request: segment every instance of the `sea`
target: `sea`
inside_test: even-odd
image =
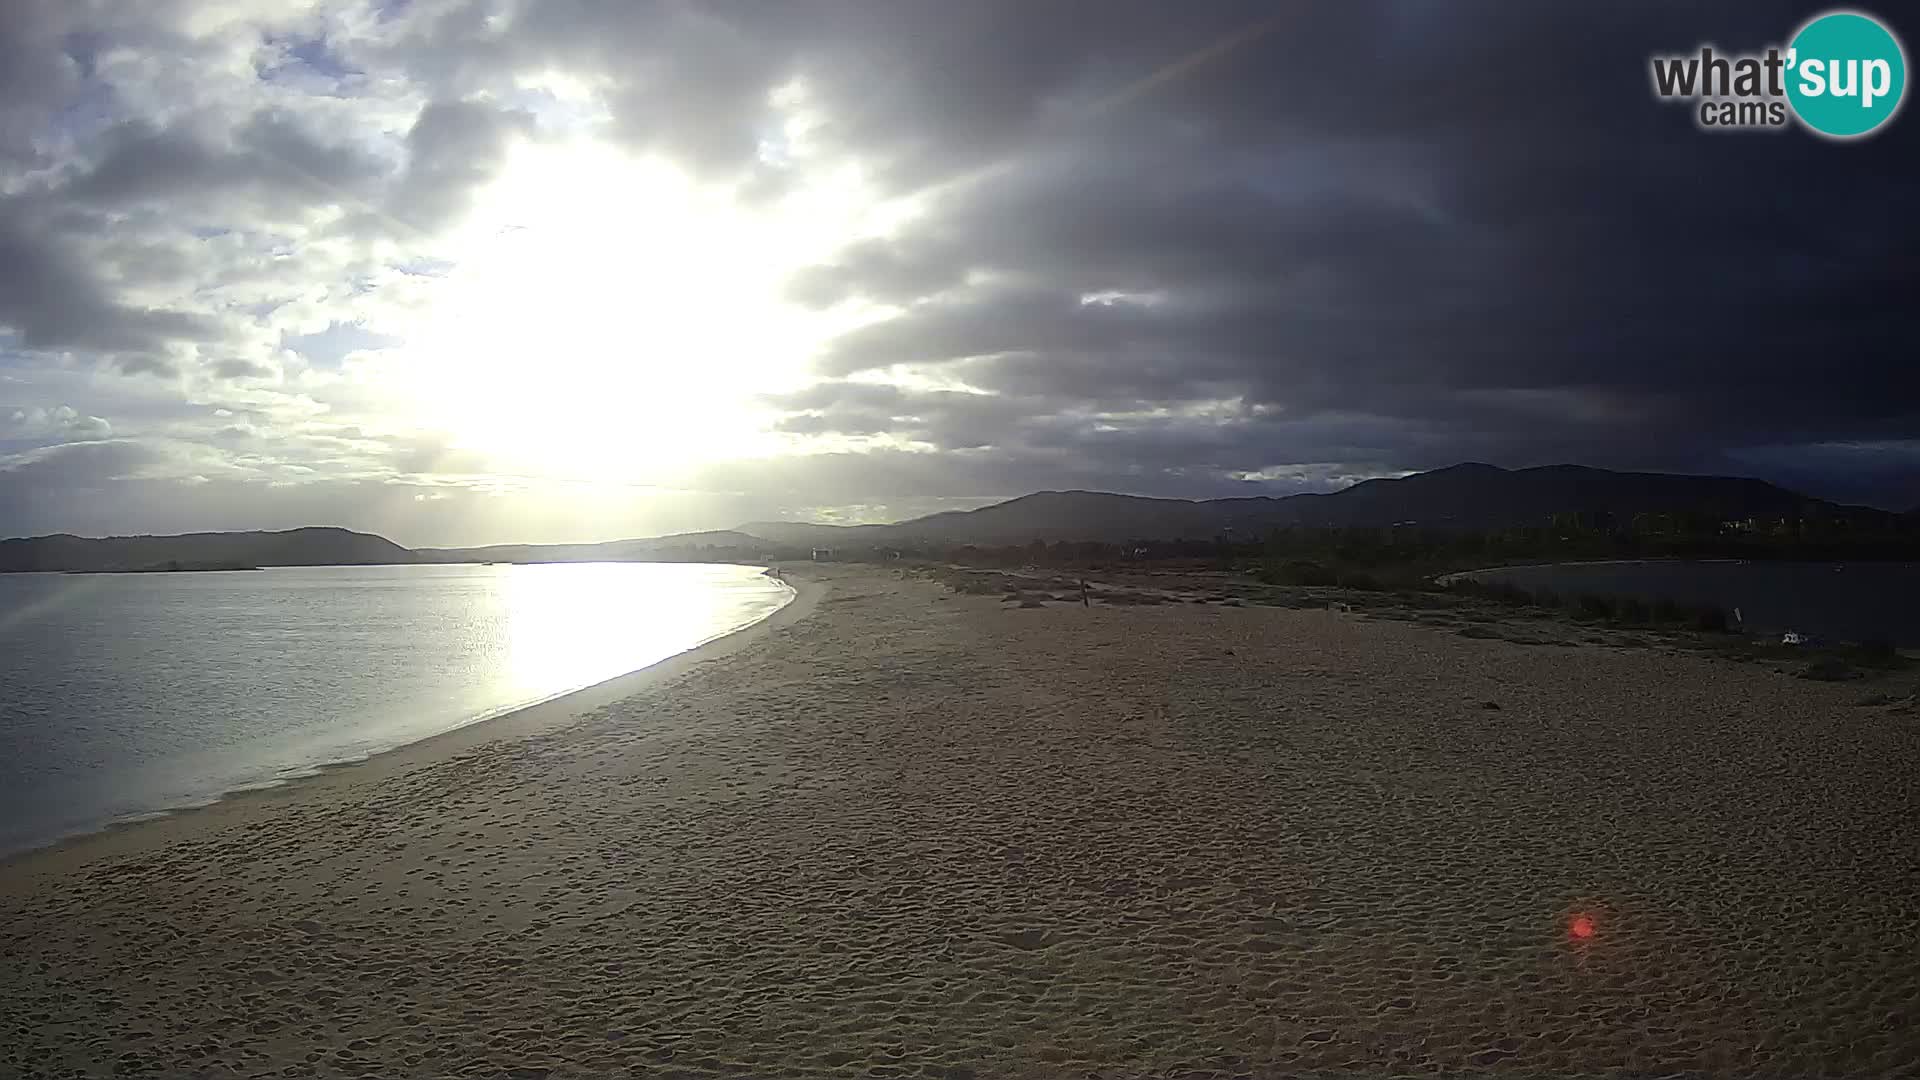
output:
[[[335,567],[136,574],[0,574],[0,854],[12,854],[120,822],[210,803],[227,793],[280,783],[562,695],[658,662],[763,619],[792,599],[793,589],[751,566],[583,562],[579,564]]]
[[[1739,614],[1741,627],[1750,634],[1783,636],[1790,632],[1822,642],[1886,642],[1902,647],[1920,647],[1920,563],[1825,563],[1722,560],[1644,560],[1509,567],[1472,572],[1469,576],[1482,581],[1505,583],[1532,590],[1550,590],[1562,595],[1586,593],[1668,600],[1691,605],[1714,605]]]

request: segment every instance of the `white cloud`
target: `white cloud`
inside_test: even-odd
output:
[[[105,439],[112,435],[112,425],[103,417],[82,414],[67,404],[52,407],[40,406],[8,407],[0,406],[0,439],[16,440],[54,438],[64,441],[81,441]]]
[[[1300,31],[1217,53],[1247,21],[1236,9],[1116,2],[1097,21],[1066,5],[597,3],[590,0],[144,0],[138,3],[0,2],[0,450],[10,464],[8,520],[112,529],[292,518],[376,525],[433,540],[435,530],[617,531],[726,525],[734,510],[865,516],[1052,487],[1153,485],[1158,495],[1310,487],[1463,459],[1652,456],[1689,468],[1743,445],[1813,446],[1903,439],[1913,429],[1909,326],[1876,308],[1913,230],[1871,209],[1897,204],[1903,176],[1872,146],[1843,160],[1780,150],[1777,191],[1837,176],[1801,241],[1810,251],[1647,262],[1641,220],[1660,223],[1672,252],[1713,252],[1768,236],[1778,207],[1750,185],[1707,183],[1752,150],[1632,126],[1502,135],[1469,122],[1494,107],[1485,80],[1453,77],[1511,38],[1622,41],[1610,16],[1528,15],[1492,34],[1409,52],[1393,17],[1360,3],[1302,9]],[[1844,289],[1777,288],[1781,262],[1841,268]],[[1341,96],[1310,93],[1335,55],[1368,57]],[[1837,369],[1814,386],[1781,353],[1811,339]],[[116,503],[21,484],[121,485]],[[1711,208],[1686,210],[1684,190],[1732,192]],[[1398,64],[1415,64],[1429,91],[1408,96]],[[1718,409],[1732,382],[1754,401]]]

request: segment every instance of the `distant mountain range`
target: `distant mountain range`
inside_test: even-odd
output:
[[[758,521],[729,530],[587,544],[498,546],[449,549],[407,549],[374,535],[333,528],[89,539],[66,535],[0,541],[0,571],[151,569],[169,564],[270,566],[683,559],[722,551],[750,559],[791,553],[794,548],[921,544],[1013,545],[1035,541],[1108,541],[1202,539],[1225,534],[1251,538],[1280,527],[1381,527],[1399,525],[1458,531],[1542,524],[1558,513],[1603,513],[1622,523],[1641,513],[1690,513],[1729,519],[1819,516],[1888,525],[1899,517],[1883,511],[1832,504],[1753,479],[1622,472],[1568,465],[1511,470],[1474,462],[1398,478],[1367,480],[1335,493],[1191,501],[1080,491],[1039,492],[971,511],[946,512],[892,524],[841,526],[800,522]]]
[[[0,572],[39,571],[92,571],[157,569],[169,564],[247,566],[353,565],[415,562],[412,552],[380,536],[329,527],[310,527],[280,532],[224,532],[161,536],[136,536],[93,539],[64,534],[24,539],[0,540]]]
[[[635,561],[691,556],[705,549],[767,549],[768,541],[738,533],[723,531],[576,545],[508,545],[452,549],[408,549],[380,536],[331,527],[310,527],[280,532],[239,532],[90,539],[65,534],[33,538],[0,540],[0,572],[62,571],[89,572],[155,571],[247,567],[502,562]]]
[[[838,526],[781,522],[753,522],[738,527],[737,532],[795,544],[852,544],[926,541],[1002,545],[1032,541],[1209,538],[1226,533],[1252,537],[1280,527],[1382,527],[1402,524],[1425,528],[1467,530],[1539,524],[1562,512],[1605,513],[1622,522],[1639,513],[1695,513],[1733,519],[1823,515],[1892,520],[1884,511],[1832,504],[1753,479],[1622,472],[1568,465],[1509,470],[1486,464],[1468,463],[1399,478],[1368,480],[1334,493],[1192,501],[1148,498],[1084,491],[1044,491],[972,511],[942,513],[890,525]]]

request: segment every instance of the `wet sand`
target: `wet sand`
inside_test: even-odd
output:
[[[824,571],[768,623],[617,684],[293,785],[18,859],[0,867],[0,1075],[645,1077],[702,1076],[1056,1077],[1539,1074],[1727,1076],[1920,1074],[1920,719],[1906,708],[1860,705],[1862,687],[1791,680],[1748,665],[1640,650],[1527,646],[1331,612],[1211,605],[1023,607],[880,571]]]

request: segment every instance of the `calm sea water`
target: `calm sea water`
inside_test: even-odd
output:
[[[350,761],[637,670],[763,618],[791,599],[792,590],[749,567],[669,564],[522,565],[291,568],[247,572],[96,575],[0,575],[0,853],[17,851],[122,819],[211,802],[223,793],[309,774],[322,765]]]
[[[1718,605],[1730,611],[1738,608],[1749,633],[1780,634],[1790,630],[1833,641],[1887,640],[1902,646],[1920,646],[1920,563],[1794,563],[1722,561],[1641,561],[1516,567],[1474,573],[1477,579],[1563,593],[1595,593]]]

